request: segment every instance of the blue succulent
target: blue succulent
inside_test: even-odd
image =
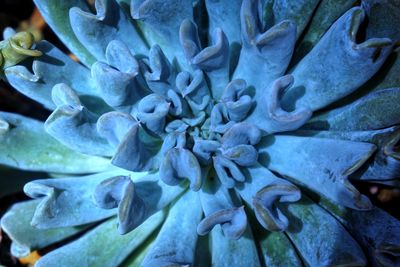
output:
[[[1,226],[12,239],[12,253],[18,258],[66,239],[63,245],[43,256],[35,266],[395,266],[400,264],[400,222],[374,205],[352,185],[352,181],[373,182],[399,187],[400,94],[399,27],[400,1],[363,0],[360,5],[351,0],[302,0],[296,1],[272,0],[167,0],[96,0],[94,7],[83,0],[34,0],[47,22],[80,62],[76,62],[45,40],[34,45],[30,34],[7,31],[0,46],[3,78],[20,92],[52,111],[45,123],[15,114],[0,112],[0,164],[21,170],[48,173],[49,178],[33,180],[24,186],[24,191],[32,200],[15,204],[1,219]]]

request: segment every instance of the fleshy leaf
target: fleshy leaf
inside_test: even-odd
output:
[[[151,46],[158,44],[160,45],[168,59],[172,62],[175,57],[181,66],[187,66],[179,43],[179,30],[181,22],[186,19],[192,19],[193,13],[192,1],[182,0],[173,0],[167,2],[163,0],[131,0],[131,15],[134,19],[139,20],[144,23],[140,24],[142,31],[146,32],[147,41],[149,42]]]
[[[139,103],[137,116],[140,122],[147,126],[145,127],[155,134],[160,135],[163,133],[166,119],[171,103],[167,102],[168,101],[164,97],[157,94],[150,94],[143,98]]]
[[[141,175],[138,173],[134,176],[130,174],[127,176],[117,176],[101,181],[96,187],[93,194],[96,204],[104,209],[109,209],[118,208],[118,230],[120,234],[125,234],[135,229],[144,222],[150,216],[169,205],[172,201],[186,189],[185,185],[176,186],[172,188],[159,180],[158,173],[145,175]]]
[[[163,266],[193,266],[196,245],[198,236],[195,229],[197,224],[200,220],[202,212],[197,192],[188,191],[173,205],[169,211],[168,216],[145,258],[141,264],[142,267]],[[189,209],[186,207],[192,207]]]
[[[214,98],[220,98],[224,87],[229,82],[229,42],[223,31],[219,28],[215,29],[212,35],[213,44],[203,49],[202,49],[196,25],[191,20],[184,20],[181,25],[180,30],[180,41],[184,52],[189,64],[196,69],[200,69],[206,72],[209,79],[211,88]]]
[[[145,130],[141,125],[136,124],[131,127],[122,140],[119,145],[112,159],[112,164],[116,166],[127,170],[134,171],[146,171],[151,170],[158,167],[158,161],[157,154],[161,148],[160,139],[152,135]]]
[[[175,80],[176,76],[175,69],[171,65],[169,61],[161,49],[158,45],[155,45],[150,48],[148,61],[143,60],[142,69],[144,76],[149,87],[154,93],[165,95],[171,89],[175,88]]]
[[[221,141],[222,145],[219,149],[224,157],[234,162],[240,166],[250,166],[254,165],[257,161],[258,157],[258,152],[254,146],[260,141],[261,137],[261,131],[255,126],[251,124],[242,122],[234,125],[222,136]]]
[[[63,1],[65,0],[34,0],[36,6],[39,10],[42,16],[45,18],[46,22],[53,30],[62,41],[84,64],[88,66],[94,63],[95,59],[93,56],[77,38],[74,33],[71,26],[69,14],[69,10],[73,7],[78,7],[82,10],[89,11],[89,7],[87,1],[81,0]]]
[[[196,113],[205,109],[211,100],[208,87],[202,71],[196,69],[192,75],[188,72],[185,71],[178,74],[176,80],[176,87],[180,92],[184,99],[186,99],[193,112]]]
[[[213,157],[213,165],[217,175],[220,181],[225,187],[229,188],[233,188],[235,185],[236,181],[240,182],[244,182],[245,178],[242,172],[238,166],[233,162],[229,159],[225,157],[217,155]]]
[[[348,230],[366,251],[371,258],[373,266],[395,266],[399,263],[400,257],[399,251],[400,247],[400,224],[399,220],[382,210],[376,207],[369,211],[362,211],[351,210],[334,204],[324,199],[321,200],[320,205],[329,210]]]
[[[95,201],[101,208],[110,209],[118,207],[118,230],[120,234],[125,234],[137,227],[136,222],[138,221],[142,222],[145,215],[145,209],[143,201],[136,193],[134,184],[129,176],[116,176],[102,181],[96,188],[94,195]],[[135,220],[131,220],[134,216]]]
[[[130,115],[122,112],[118,112],[114,111],[115,112],[109,112],[104,114],[98,119],[97,124],[97,130],[101,136],[107,139],[111,146],[118,146],[123,140],[128,131],[139,123]]]
[[[400,123],[400,110],[397,105],[400,101],[400,88],[390,88],[388,89],[380,90],[372,93],[354,102],[342,107],[333,110],[315,117],[304,127],[307,129],[352,131],[375,130],[392,126]]]
[[[296,1],[276,0],[266,0],[264,4],[264,8],[263,12],[264,16],[264,22],[268,28],[284,20],[288,20],[293,21],[297,28],[297,37],[299,37],[308,24],[310,19],[313,15],[315,9],[318,5],[320,1],[318,0],[301,0]]]
[[[256,91],[256,95],[263,92],[270,82],[284,73],[290,61],[293,51],[296,39],[296,27],[291,21],[285,20],[266,30],[262,26],[259,10],[261,3],[259,0],[244,0],[242,4],[241,13],[241,20],[242,40],[243,46],[240,55],[239,63],[234,73],[234,79],[246,79],[249,85],[255,87]]]
[[[367,262],[362,250],[357,243],[342,225],[326,211],[305,197],[303,196],[302,202],[289,205],[288,210],[292,215],[291,225],[286,232],[300,253],[306,265],[313,266],[366,266]],[[325,241],[330,239],[330,243]]]
[[[260,244],[265,263],[268,266],[276,267],[281,266],[294,267],[301,266],[302,263],[298,256],[294,247],[288,238],[284,233],[276,232],[268,232],[265,237],[261,239]]]
[[[113,40],[123,41],[129,48],[132,53],[147,54],[148,49],[135,29],[128,17],[115,0],[95,0],[96,15],[93,14],[84,9],[84,11],[78,7],[72,7],[69,12],[71,26],[76,36],[81,43],[95,56],[97,60],[105,61],[106,46]]]
[[[171,148],[166,154],[160,167],[160,179],[169,185],[176,185],[180,183],[182,179],[188,179],[190,182],[190,188],[194,191],[198,191],[201,187],[203,181],[202,172],[199,164],[195,156],[189,150],[182,148]]]
[[[92,97],[95,97],[97,93],[94,85],[91,80],[89,70],[73,60],[66,55],[47,41],[42,41],[37,44],[37,49],[43,53],[42,56],[34,60],[32,65],[33,75],[25,66],[19,65],[10,67],[5,70],[5,75],[8,81],[12,86],[25,95],[44,105],[46,108],[54,109],[54,105],[51,99],[51,93],[53,86],[59,83],[64,83],[70,86],[80,95],[88,95]]]
[[[230,43],[237,42],[235,43],[240,43],[241,41],[240,31],[237,30],[240,29],[240,17],[239,17],[241,5],[241,1],[236,1],[226,0],[222,1],[210,0],[206,0],[207,11],[209,18],[209,34],[211,34],[216,28],[220,27],[226,35]]]
[[[108,144],[107,140],[101,137],[97,131],[96,125],[98,117],[93,113],[79,103],[74,103],[74,106],[69,103],[61,103],[60,104],[47,119],[44,125],[46,132],[66,146],[79,152],[91,155],[111,156],[113,151],[112,147]],[[59,87],[55,87],[52,91],[60,89]]]
[[[102,181],[121,172],[124,174],[126,172],[121,171],[117,172],[109,172],[96,174],[88,176],[36,180],[28,183],[24,186],[24,192],[29,196],[33,198],[40,198],[41,202],[37,207],[31,223],[34,226],[40,229],[46,229],[58,227],[72,226],[81,225],[101,220],[109,217],[115,214],[115,211],[104,210],[96,206],[92,198],[96,185]]]
[[[398,148],[396,146],[399,141],[400,135],[400,127],[392,127],[383,129],[366,131],[324,131],[302,130],[294,132],[296,135],[317,137],[342,140],[348,140],[360,142],[367,142],[375,144],[377,147],[377,151],[369,161],[349,177],[352,180],[356,179],[365,180],[383,181],[397,178],[400,168],[400,160]]]
[[[205,216],[197,227],[197,233],[200,235],[207,235],[216,225],[220,225],[225,237],[236,240],[239,239],[247,228],[247,218],[243,206],[237,207],[226,189],[219,183],[217,179],[211,180],[212,179],[207,179],[200,192],[200,198]]]
[[[45,132],[43,123],[20,115],[5,112],[1,112],[0,116],[3,122],[3,126],[0,135],[0,163],[9,166],[25,170],[65,173],[86,173],[103,171],[110,168],[109,160],[101,157],[85,155],[72,150],[60,143]]]
[[[14,204],[1,219],[1,227],[8,235],[12,241],[12,246],[11,253],[16,257],[26,257],[31,251],[44,248],[52,244],[74,235],[84,230],[88,226],[72,227],[68,227],[48,229],[44,230],[33,227],[30,223],[36,208],[40,201],[41,200],[32,200]]]
[[[288,227],[289,223],[288,219],[281,210],[282,203],[287,202],[294,202],[300,199],[301,195],[300,190],[289,182],[279,178],[274,175],[267,169],[259,165],[247,169],[248,173],[249,173],[245,182],[237,186],[236,189],[241,196],[253,209],[260,224],[266,229],[270,231],[283,231]]]
[[[248,226],[246,230],[241,238],[237,240],[230,239],[223,234],[221,227],[217,224],[211,232],[211,240],[212,266],[220,267],[227,266],[242,266],[257,267],[262,266],[258,255],[256,246],[251,232]]]
[[[117,109],[123,109],[128,106],[127,112],[130,112],[129,107],[137,102],[147,93],[142,87],[138,80],[139,68],[138,63],[125,44],[120,41],[114,40],[108,44],[105,52],[106,62],[108,63],[98,62],[94,63],[91,68],[91,74],[103,99],[108,105]]]
[[[364,196],[348,181],[347,177],[359,168],[372,154],[376,148],[373,144],[330,139],[276,135],[265,138],[260,144],[259,153],[263,155],[261,159],[262,164],[270,169],[290,178],[303,185],[326,196],[330,199],[342,205],[355,209],[364,210],[372,208],[371,202]]]
[[[354,7],[347,12],[332,25],[328,31],[321,39],[311,52],[306,55],[296,66],[292,72],[294,79],[294,85],[284,93],[282,100],[282,105],[284,109],[290,111],[296,108],[302,107],[306,107],[314,111],[324,107],[345,96],[353,92],[374,75],[384,62],[392,50],[392,41],[387,38],[372,38],[358,44],[356,42],[356,35],[365,15],[362,9],[358,7]]]
[[[272,83],[271,87],[264,91],[264,95],[260,98],[255,109],[246,120],[247,121],[258,126],[267,133],[272,133],[296,130],[309,120],[312,114],[312,112],[307,108],[301,107],[291,112],[288,112],[281,108],[279,96],[284,90],[293,84],[293,76],[287,75],[277,79]]]
[[[251,108],[252,104],[252,99],[250,95],[246,94],[245,90],[246,90],[247,86],[246,82],[242,79],[238,79],[230,82],[225,88],[223,92],[221,97],[221,101],[226,105],[227,112],[230,119],[237,122],[242,121],[247,115]]]
[[[303,38],[302,38],[295,51],[293,60],[291,62],[295,64],[315,46],[323,35],[327,30],[340,16],[357,3],[357,0],[321,0],[318,5]]]
[[[71,266],[95,266],[101,263],[101,266],[108,267],[118,266],[150,236],[162,222],[165,214],[161,211],[148,219],[143,224],[133,231],[127,234],[122,236],[117,233],[114,228],[116,223],[116,219],[111,219],[101,224],[80,238],[70,243],[52,251],[41,258],[36,264],[37,267],[57,266],[61,261],[63,265]]]

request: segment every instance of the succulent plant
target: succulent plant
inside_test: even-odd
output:
[[[45,40],[34,45],[30,34],[7,32],[0,46],[2,58],[2,77],[20,92],[53,111],[45,123],[15,114],[0,112],[0,164],[23,171],[48,172],[48,178],[31,181],[24,186],[24,192],[34,200],[14,204],[1,220],[1,226],[13,240],[12,253],[20,257],[62,241],[62,245],[42,257],[35,266],[303,266],[395,266],[400,264],[400,222],[374,205],[352,185],[353,181],[372,182],[398,186],[400,165],[399,143],[400,137],[399,21],[400,1],[376,0],[303,0],[295,1],[273,0],[192,0],[97,0],[92,7],[84,0],[34,0],[50,27],[81,62],[76,62]]]

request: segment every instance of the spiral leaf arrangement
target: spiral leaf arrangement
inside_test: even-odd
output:
[[[400,92],[398,47],[400,2],[381,0],[350,1],[316,0],[285,1],[277,0],[131,0],[97,0],[93,8],[83,0],[34,0],[48,23],[64,43],[79,58],[80,63],[75,62],[46,40],[35,44],[29,33],[6,34],[0,46],[3,78],[19,91],[53,112],[44,123],[16,114],[0,112],[0,164],[22,170],[41,171],[58,178],[39,179],[26,184],[23,191],[34,200],[17,203],[1,218],[1,226],[13,240],[12,253],[20,257],[68,238],[67,243],[42,257],[35,266],[368,266],[396,266],[400,261],[400,222],[375,206],[351,184],[353,180],[399,186]]]

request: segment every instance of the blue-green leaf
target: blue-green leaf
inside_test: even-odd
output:
[[[262,142],[259,149],[262,164],[270,169],[295,180],[296,182],[305,186],[324,195],[330,199],[340,204],[351,208],[364,210],[372,207],[371,203],[366,196],[364,196],[348,181],[347,177],[359,168],[372,154],[376,148],[373,144],[321,138],[276,135],[267,137]]]
[[[288,206],[288,210],[292,215],[292,223],[290,227],[286,232],[300,253],[306,265],[311,266],[366,266],[367,262],[362,250],[357,243],[340,223],[326,211],[314,203],[304,196],[302,202],[293,204]]]
[[[97,14],[93,14],[85,9],[83,10],[78,7],[72,7],[69,12],[69,15],[72,29],[80,42],[100,61],[105,61],[106,48],[111,41],[116,40],[121,41],[128,46],[132,54],[147,54],[148,50],[147,46],[136,31],[134,26],[115,0],[95,0],[95,6]]]
[[[115,229],[116,223],[116,219],[111,219],[101,224],[80,238],[64,246],[52,251],[41,258],[36,264],[37,267],[57,266],[61,263],[66,266],[75,266],[88,267],[95,266],[114,267],[120,264],[147,239],[156,228],[162,223],[165,214],[161,211],[148,219],[140,226],[135,230],[123,236],[118,233]]]
[[[311,52],[306,55],[297,65],[292,72],[294,79],[294,85],[284,93],[282,100],[282,105],[284,109],[290,111],[300,107],[306,107],[314,111],[320,109],[353,92],[369,79],[377,72],[391,52],[393,43],[389,38],[375,38],[369,39],[361,43],[356,43],[356,35],[365,15],[363,10],[358,7],[354,7],[347,12],[332,25],[328,31],[321,39]]]
[[[78,7],[83,10],[89,11],[89,7],[87,1],[81,0],[70,0],[66,1],[62,0],[34,0],[35,4],[39,10],[42,16],[45,18],[46,22],[53,30],[63,42],[84,64],[88,66],[92,64],[96,60],[93,56],[87,49],[76,37],[71,27],[69,15],[69,10],[73,7]]]
[[[56,228],[43,230],[32,226],[30,222],[40,201],[41,200],[33,200],[31,201],[27,201],[15,204],[9,209],[1,219],[1,227],[8,235],[12,241],[11,253],[17,257],[26,257],[31,251],[44,248],[52,244],[60,241],[84,230],[87,226]]]
[[[46,41],[42,41],[37,44],[37,49],[44,53],[42,56],[34,60],[32,65],[33,75],[25,66],[19,65],[7,68],[5,75],[9,83],[15,88],[25,95],[44,105],[46,108],[53,109],[55,106],[51,99],[51,92],[54,85],[61,83],[65,83],[77,92],[78,95],[95,97],[97,94],[96,89],[90,75],[90,71],[85,67],[74,61],[50,43]]]
[[[196,232],[196,227],[200,220],[202,212],[197,192],[188,191],[174,204],[169,211],[168,216],[159,233],[142,263],[141,266],[145,267],[178,265],[182,266],[186,265],[193,266],[196,246],[198,236]],[[192,207],[189,209],[186,207]]]
[[[96,174],[88,176],[60,178],[56,179],[45,179],[37,180],[27,183],[24,187],[24,191],[29,197],[42,199],[40,203],[37,207],[31,223],[34,226],[40,229],[46,229],[58,227],[72,226],[81,225],[101,220],[109,217],[115,214],[115,210],[107,210],[99,208],[92,199],[97,184],[110,177],[127,173],[124,171],[117,171],[115,172],[108,172]]]
[[[23,116],[10,113],[0,112],[0,117],[3,122],[7,123],[7,130],[0,132],[0,163],[9,166],[25,170],[64,173],[87,173],[103,171],[108,169],[112,166],[108,159],[100,157],[81,154],[63,145],[45,132],[43,123]]]

